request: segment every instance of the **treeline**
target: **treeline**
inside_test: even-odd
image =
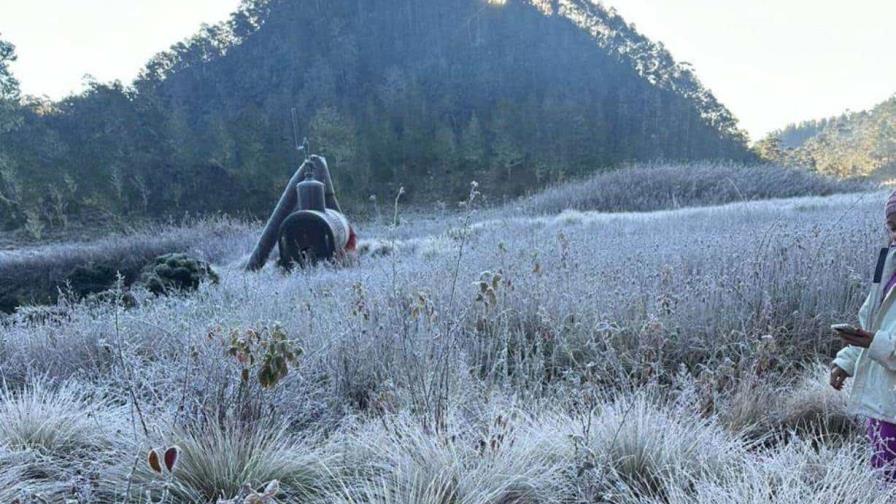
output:
[[[5,103],[14,104],[0,133],[2,223],[5,227],[63,225],[71,219],[151,217],[210,212],[262,215],[268,211],[296,165],[289,110],[298,110],[300,135],[310,137],[313,150],[328,155],[342,199],[357,212],[371,196],[390,197],[403,185],[409,202],[422,205],[461,198],[471,180],[479,180],[493,198],[512,197],[548,184],[629,160],[747,159],[752,155],[734,117],[701,84],[687,65],[676,63],[662,45],[647,40],[613,11],[583,0],[510,0],[505,3],[482,0],[246,0],[225,24],[210,26],[152,59],[132,85],[93,82],[84,93],[53,103],[21,98],[4,62]],[[15,56],[10,48],[3,61]]]
[[[860,177],[889,178],[896,175],[896,96],[867,111],[849,112],[836,117],[793,125],[772,133],[757,144],[757,150],[760,156],[768,160],[795,166],[807,167],[824,174],[842,177]]]
[[[828,118],[808,120],[793,124],[790,124],[779,130],[772,132],[769,136],[776,138],[781,148],[789,149],[793,149],[801,147],[809,140],[821,133],[829,125],[842,118],[835,117],[833,118]]]

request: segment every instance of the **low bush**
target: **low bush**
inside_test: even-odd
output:
[[[182,253],[172,253],[157,257],[144,267],[140,276],[140,282],[153,294],[163,294],[196,290],[202,281],[209,281],[215,283],[219,282],[219,277],[207,262],[192,257]]]

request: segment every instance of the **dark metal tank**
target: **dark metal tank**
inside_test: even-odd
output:
[[[306,179],[297,184],[296,188],[298,195],[298,210],[312,210],[322,212],[326,210],[325,199],[325,184],[315,179],[311,169],[306,174]]]

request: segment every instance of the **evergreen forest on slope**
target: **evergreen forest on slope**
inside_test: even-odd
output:
[[[371,196],[390,201],[402,186],[406,203],[423,206],[460,200],[475,179],[494,200],[518,196],[557,182],[632,161],[751,160],[745,135],[730,112],[701,84],[689,64],[676,62],[663,46],[644,37],[614,11],[584,0],[328,0],[246,0],[225,24],[204,27],[195,36],[152,58],[132,84],[90,82],[84,92],[56,102],[22,96],[8,64],[15,59],[14,41],[3,42],[0,57],[0,227],[61,226],[68,223],[220,213],[264,217],[297,164],[289,111],[297,109],[299,137],[309,136],[314,151],[328,156],[341,197],[350,211],[368,210]]]

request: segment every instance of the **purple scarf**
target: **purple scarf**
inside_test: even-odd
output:
[[[883,303],[883,301],[887,296],[894,286],[896,286],[896,271],[887,282],[883,291],[883,295],[880,302]]]

